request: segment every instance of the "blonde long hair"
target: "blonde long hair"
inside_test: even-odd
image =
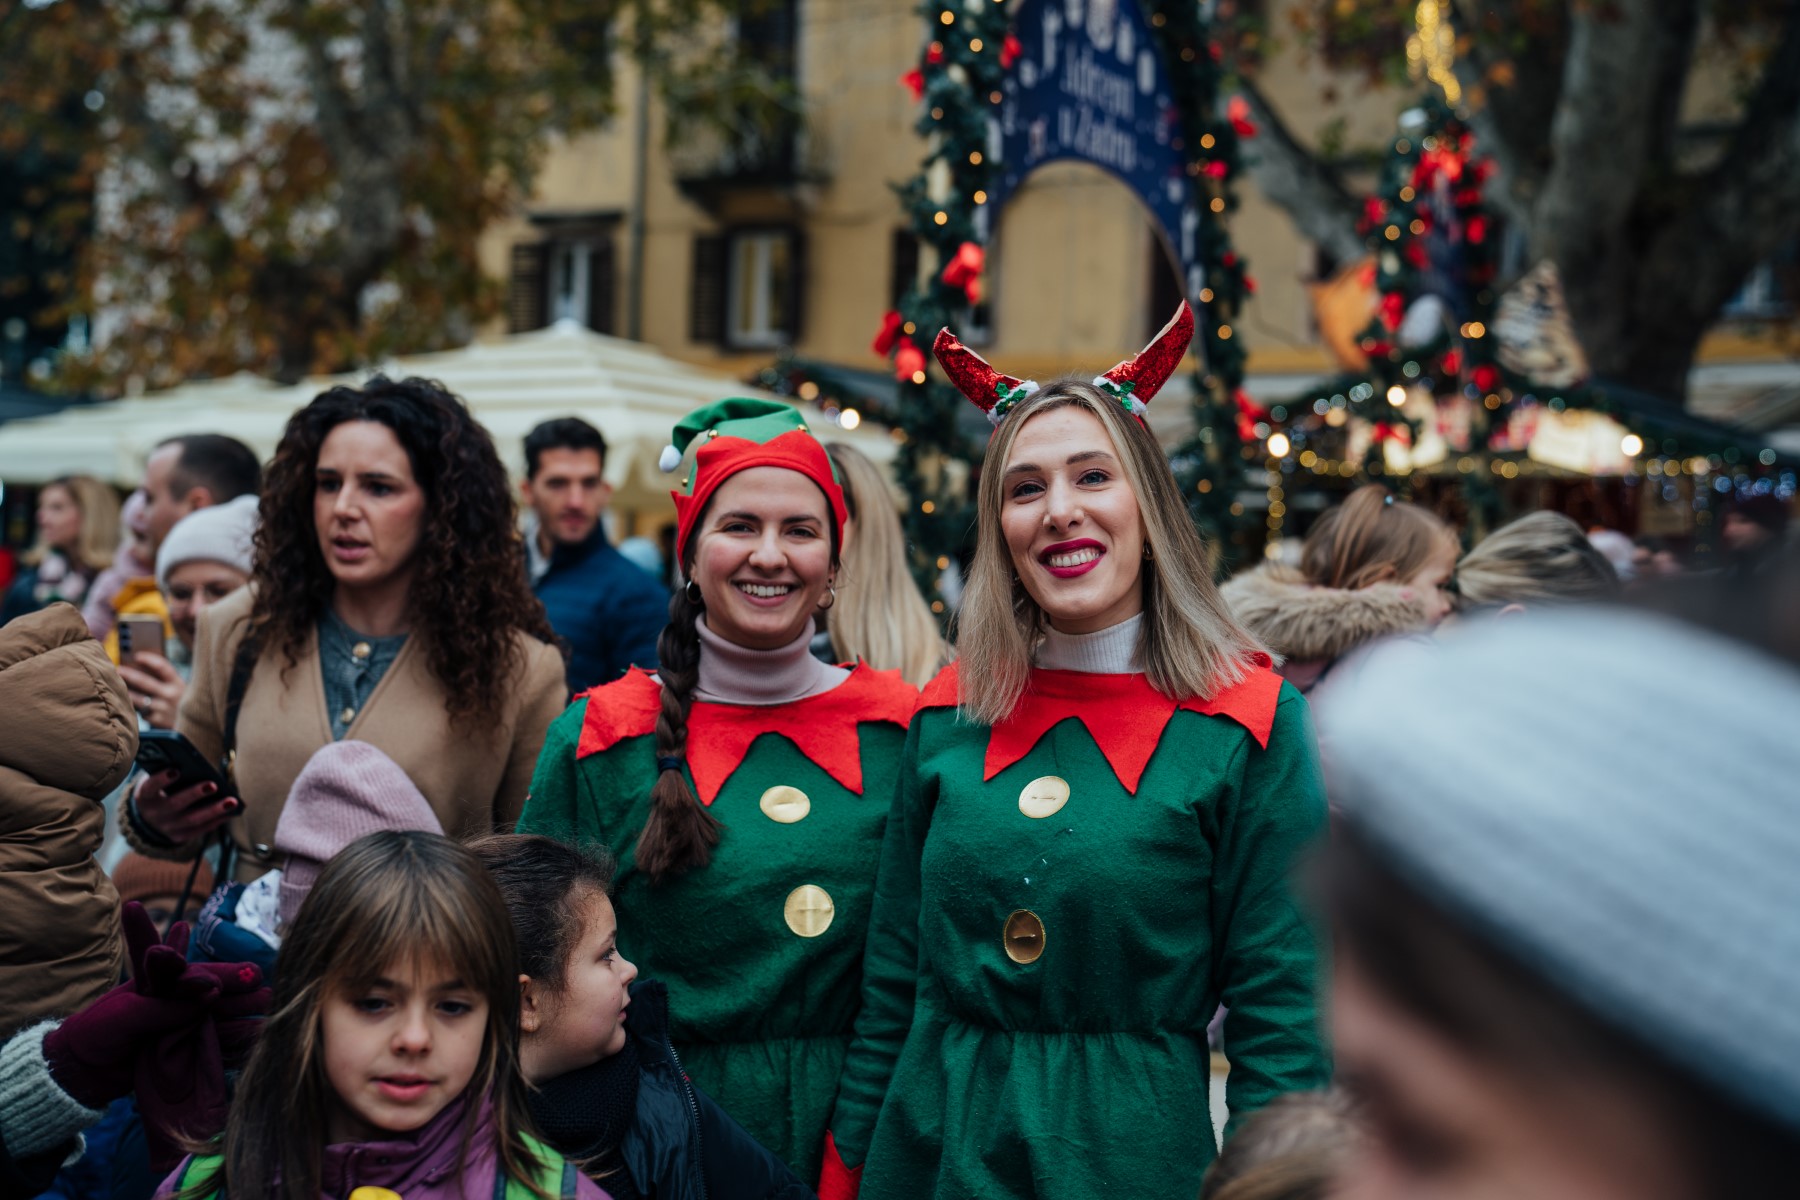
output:
[[[90,574],[104,570],[111,565],[120,544],[121,530],[120,518],[121,504],[116,493],[110,486],[89,475],[70,475],[52,480],[41,489],[58,488],[67,492],[82,515],[78,545],[70,557],[75,568]],[[40,535],[38,541],[22,559],[27,565],[38,566],[52,548],[44,544]]]
[[[1617,571],[1573,520],[1559,513],[1540,511],[1517,519],[1484,538],[1456,567],[1453,579],[1458,609],[1565,601],[1600,600],[1614,596],[1621,590]]]
[[[1402,583],[1414,577],[1439,554],[1457,550],[1456,536],[1447,524],[1424,507],[1396,500],[1385,486],[1372,483],[1358,488],[1341,504],[1326,512],[1309,532],[1303,545],[1300,568],[1307,581],[1317,586],[1356,591],[1380,583]]]
[[[829,612],[828,629],[835,656],[846,663],[860,659],[879,669],[896,669],[914,686],[924,686],[952,655],[909,572],[904,535],[885,479],[874,463],[854,447],[841,443],[826,443],[826,450],[837,470],[855,532],[846,538],[836,600]]]
[[[1069,379],[1049,385],[1014,407],[997,429],[988,448],[978,490],[977,547],[957,625],[961,706],[965,718],[985,724],[998,724],[1010,714],[1025,691],[1034,654],[1048,620],[1017,579],[1001,528],[1005,466],[1020,430],[1036,415],[1064,407],[1080,408],[1098,418],[1117,451],[1124,476],[1137,499],[1144,528],[1144,542],[1154,558],[1143,566],[1144,615],[1137,655],[1153,688],[1175,698],[1210,696],[1244,678],[1247,665],[1265,648],[1231,616],[1212,581],[1209,555],[1184,506],[1167,459],[1147,427],[1090,383]]]

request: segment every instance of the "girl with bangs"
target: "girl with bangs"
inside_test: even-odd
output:
[[[927,686],[911,725],[885,841],[864,968],[863,1004],[839,1089],[820,1197],[992,1198],[1195,1197],[1214,1153],[1207,1026],[1223,1002],[1232,1124],[1280,1093],[1323,1086],[1330,1068],[1317,1026],[1319,943],[1287,880],[1298,853],[1323,829],[1326,810],[1306,701],[1272,671],[1269,655],[1226,611],[1164,455],[1142,419],[1146,403],[1178,365],[1193,329],[1186,305],[1144,352],[1090,382],[1031,383],[999,374],[944,331],[934,348],[948,375],[996,424],[979,481],[977,547],[960,618],[957,661]]]
[[[563,1197],[603,1198],[607,1194],[531,1135],[518,1062],[519,991],[512,920],[492,879],[471,852],[437,834],[383,831],[358,840],[330,862],[307,898],[283,944],[270,1015],[239,1083],[226,1128],[205,1154],[190,1158],[164,1183],[157,1196],[193,1200],[272,1196],[287,1200],[404,1195],[408,1200],[556,1200]]]

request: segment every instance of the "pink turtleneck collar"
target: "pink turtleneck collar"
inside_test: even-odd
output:
[[[810,618],[801,634],[793,642],[774,650],[754,650],[733,643],[711,631],[703,616],[695,626],[700,642],[699,671],[693,698],[707,702],[759,706],[778,705],[826,692],[842,684],[850,675],[844,668],[825,664],[810,654],[809,644],[815,633],[815,624]]]

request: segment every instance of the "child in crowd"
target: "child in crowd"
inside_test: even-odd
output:
[[[1352,1101],[1342,1092],[1329,1090],[1290,1093],[1279,1097],[1249,1117],[1239,1132],[1224,1147],[1206,1175],[1199,1200],[1324,1200],[1333,1194],[1334,1185],[1364,1135]]]
[[[176,921],[192,921],[212,890],[214,878],[210,867],[203,859],[198,865],[150,858],[136,853],[127,853],[110,873],[121,902],[136,901],[143,905],[159,934],[165,934]],[[181,908],[184,891],[187,897],[185,909]]]
[[[442,834],[442,828],[429,804],[403,770],[379,749],[363,741],[343,740],[318,749],[297,776],[275,830],[273,850],[284,864],[248,884],[230,883],[219,888],[206,903],[195,930],[195,957],[201,959],[255,962],[272,976],[276,951],[325,864],[356,839],[381,830],[416,830]]]
[[[1427,631],[1451,611],[1446,585],[1456,564],[1459,547],[1453,531],[1429,510],[1397,500],[1385,487],[1373,483],[1357,490],[1341,505],[1323,515],[1306,536],[1298,569],[1273,562],[1231,578],[1220,591],[1236,618],[1284,660],[1280,672],[1303,693],[1308,693],[1351,653],[1383,637]]]
[[[473,854],[438,834],[386,831],[358,839],[325,867],[284,937],[271,1014],[241,1078],[225,1130],[209,1155],[187,1159],[157,1194],[168,1198],[279,1197],[295,1200],[397,1193],[408,1200],[603,1197],[605,1193],[526,1131],[529,1121],[518,1065],[519,987],[513,925],[494,883]]]
[[[553,1147],[575,1158],[619,1200],[648,1196],[721,1200],[811,1200],[813,1193],[782,1163],[688,1080],[669,1039],[667,989],[659,982],[636,979],[637,969],[616,950],[617,921],[609,896],[615,872],[605,851],[588,852],[542,836],[494,835],[472,842],[470,848],[488,868],[508,906],[518,943],[522,1038],[520,1059],[533,1116]]]

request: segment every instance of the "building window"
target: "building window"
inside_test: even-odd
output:
[[[588,224],[579,229],[553,230],[544,240],[514,245],[508,295],[509,328],[515,333],[536,329],[560,320],[570,320],[601,333],[614,333],[616,278],[612,229]]]
[[[721,235],[696,238],[692,295],[692,335],[695,341],[716,343],[727,349],[759,349],[791,344],[801,337],[805,270],[805,239],[799,230],[791,228],[736,229]]]
[[[738,233],[731,239],[728,269],[730,273],[728,335],[731,344],[749,347],[772,346],[787,340],[792,328],[790,309],[793,272],[791,236],[782,230]]]

